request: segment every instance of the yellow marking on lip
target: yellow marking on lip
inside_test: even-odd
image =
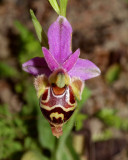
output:
[[[53,109],[58,107],[61,108],[62,108],[62,110],[66,112],[75,110],[77,103],[73,104],[72,107],[68,108],[66,108],[60,105],[55,105],[51,107],[44,105],[40,103],[41,108],[45,109],[49,111],[53,110]]]
[[[62,118],[60,119],[64,120],[64,114],[61,113],[60,115],[58,112],[54,112],[56,113],[51,113],[50,116],[51,120],[53,120],[53,118],[57,118],[55,119]]]

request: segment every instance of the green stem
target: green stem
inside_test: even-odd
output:
[[[73,127],[75,120],[75,118],[79,110],[77,108],[76,110],[69,121],[64,127],[64,129],[63,127],[64,132],[62,136],[62,138],[61,136],[58,142],[57,150],[56,155],[56,160],[57,160],[61,159],[60,155],[61,156],[62,149],[64,146],[65,142],[71,131]]]
[[[66,12],[67,4],[68,0],[60,0],[60,15],[66,17]]]
[[[59,142],[58,144],[59,140],[56,138],[55,142],[55,146],[53,147],[55,147],[52,153],[51,160],[57,160],[57,156],[56,158],[58,146]]]
[[[60,9],[58,4],[56,0],[48,0],[51,5],[53,8],[57,13],[58,14],[60,14]]]

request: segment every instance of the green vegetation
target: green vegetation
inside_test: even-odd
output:
[[[108,84],[112,84],[114,81],[118,79],[120,72],[121,68],[120,70],[120,65],[116,64],[113,64],[113,65],[109,67],[105,75],[105,79]]]
[[[17,75],[18,77],[18,71],[13,67],[4,62],[1,62],[0,65],[0,77],[3,78],[7,78],[10,77],[8,78],[15,77]]]
[[[15,25],[20,35],[19,39],[20,43],[20,48],[18,56],[20,57],[18,59],[20,63],[21,64],[32,58],[36,57],[34,56],[39,57],[43,57],[43,55],[40,43],[36,40],[33,34],[33,33],[30,32],[25,26],[20,23],[20,22],[16,21],[15,24]]]
[[[124,131],[127,131],[128,129],[128,119],[124,119],[117,115],[117,111],[114,109],[105,108],[101,110],[96,114],[96,115],[100,120],[104,122],[104,124],[106,124],[108,126],[114,127],[118,129],[120,129]]]

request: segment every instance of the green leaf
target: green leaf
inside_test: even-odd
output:
[[[18,21],[15,21],[14,24],[15,25],[17,30],[20,32],[20,36],[23,41],[28,42],[33,40],[34,38],[33,34],[22,24]]]
[[[126,131],[128,130],[128,120],[126,119],[124,119],[117,115],[117,111],[115,109],[105,108],[101,110],[96,114],[97,117],[103,121],[106,125],[116,127],[114,128],[120,129]]]
[[[100,118],[104,118],[109,116],[113,116],[116,112],[116,110],[115,109],[107,108],[103,108],[105,109],[101,109],[96,115]]]
[[[111,139],[113,136],[113,134],[111,130],[110,129],[106,129],[104,130],[100,133],[92,135],[92,141],[96,142],[97,141],[105,141]]]
[[[17,83],[15,86],[15,89],[16,93],[22,93],[23,91],[23,85],[21,83]]]
[[[18,76],[18,74],[17,70],[13,67],[3,62],[1,62],[0,65],[0,77],[6,77],[11,78],[9,77],[14,77]]]
[[[66,12],[67,4],[68,0],[60,0],[60,15],[64,16],[65,18],[66,16]]]
[[[40,57],[43,56],[41,48],[39,41],[36,40],[32,32],[31,32],[22,24],[18,21],[15,21],[15,25],[18,31],[19,31],[20,43],[19,57],[18,57],[21,64],[32,58],[36,57]]]
[[[31,108],[35,108],[39,107],[38,102],[38,101],[35,89],[33,85],[29,85],[31,84],[28,82],[24,85],[26,85],[25,94],[24,92],[24,97],[26,100],[28,104]]]
[[[33,11],[33,10],[30,9],[30,12],[33,23],[37,34],[39,40],[42,46],[44,46],[48,48],[48,41],[47,36],[44,31],[41,25],[37,19]]]
[[[34,151],[29,151],[27,152],[22,156],[21,160],[48,160],[48,158],[42,155],[40,152],[33,150]]]
[[[73,159],[74,160],[80,160],[80,157],[76,152],[73,146],[72,140],[72,136],[71,135],[67,138],[66,143],[66,145],[69,150],[71,155]]]
[[[60,14],[60,9],[56,0],[49,0],[49,2],[53,8],[57,13],[58,14]]]
[[[61,160],[74,160],[72,156],[70,151],[69,150],[66,146],[67,145],[64,145],[61,155]]]
[[[122,121],[120,117],[116,115],[116,110],[112,109],[105,108],[103,109],[96,114],[96,116],[102,120],[103,122],[109,126],[113,126],[119,129],[121,127]]]
[[[42,111],[39,111],[38,122],[37,120],[38,133],[39,141],[42,147],[49,149],[51,151],[53,151],[55,146],[55,138],[52,134],[50,125],[46,119],[44,117],[41,112]]]
[[[117,64],[113,64],[115,65],[110,66],[107,71],[105,75],[105,79],[107,82],[107,83],[111,84],[116,80],[118,79],[120,72],[120,66]]]
[[[84,104],[88,99],[91,95],[91,93],[90,88],[89,90],[86,86],[83,91],[81,100],[77,102],[77,106],[79,110],[83,107]]]
[[[76,123],[75,128],[77,131],[81,129],[83,126],[83,122],[86,118],[87,119],[88,116],[84,114],[78,113],[76,117]]]
[[[122,130],[127,131],[128,131],[128,119],[122,119],[121,128]]]
[[[39,144],[37,140],[37,139],[32,138],[29,136],[25,138],[24,143],[24,149],[27,150],[36,150],[41,151],[40,145]]]

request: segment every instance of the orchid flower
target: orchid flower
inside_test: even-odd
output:
[[[27,72],[36,76],[35,81],[35,86],[40,103],[41,110],[43,114],[49,122],[51,126],[52,132],[58,138],[62,133],[62,127],[65,122],[70,118],[74,111],[77,105],[76,99],[80,100],[81,98],[82,91],[84,87],[84,81],[95,77],[100,75],[100,69],[93,63],[91,61],[79,58],[80,53],[80,49],[77,49],[73,54],[71,48],[72,32],[72,28],[70,24],[66,18],[60,15],[57,19],[49,28],[47,36],[48,36],[48,40],[49,48],[42,47],[42,51],[44,55],[44,58],[36,57],[26,62],[22,66],[23,70]]]

